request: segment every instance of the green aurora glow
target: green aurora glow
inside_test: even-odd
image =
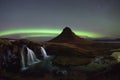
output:
[[[60,34],[61,32],[61,30],[57,29],[15,29],[11,30],[1,31],[0,34],[1,37],[4,36],[16,35],[20,35],[22,37],[20,38],[34,37],[54,37]],[[96,38],[104,37],[102,35],[90,32],[80,31],[74,30],[73,33],[74,31],[76,35],[83,37]]]

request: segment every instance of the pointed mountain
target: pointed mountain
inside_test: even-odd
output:
[[[94,42],[84,38],[82,38],[76,35],[69,27],[65,27],[61,33],[56,37],[49,41],[49,42],[53,42],[66,43],[83,43],[84,44],[85,43],[86,44]]]

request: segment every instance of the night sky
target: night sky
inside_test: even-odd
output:
[[[109,38],[113,38],[120,37],[120,0],[0,0],[0,36],[3,37],[18,38],[37,37],[52,37],[57,35],[61,32],[63,28],[67,26],[71,28],[76,34],[83,37],[98,38],[102,38],[106,37]]]

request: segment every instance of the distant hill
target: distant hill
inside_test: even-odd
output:
[[[120,41],[120,38],[112,38],[114,39],[104,38],[106,39],[103,38],[99,39],[94,39],[94,41]]]
[[[89,39],[82,38],[76,35],[69,27],[65,27],[62,32],[63,33],[61,33],[56,37],[49,41],[50,42],[64,43],[75,43],[88,44],[95,43],[91,40],[87,40]]]

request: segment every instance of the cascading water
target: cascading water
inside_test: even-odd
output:
[[[8,57],[10,57],[12,55],[10,50],[8,50]]]
[[[5,55],[3,57],[3,65],[7,66],[7,59]]]
[[[25,62],[24,51],[24,47],[25,49],[24,45],[21,52],[21,60],[22,66],[21,70],[26,70],[28,68],[25,66]]]
[[[44,59],[48,57],[49,57],[46,52],[44,48],[42,47],[41,46],[41,51],[42,55],[44,58]]]
[[[27,47],[27,52],[28,50],[27,57],[27,65],[32,65],[41,61],[39,59],[38,60],[35,54],[31,49]],[[24,50],[25,46],[23,46],[21,53],[21,58],[22,66],[22,70],[25,70],[29,67],[26,67],[24,54]]]
[[[12,56],[12,54],[10,50],[8,50],[8,53],[7,58],[9,62]]]
[[[28,60],[27,61],[27,65],[30,65],[40,62],[39,58],[38,60],[35,54],[31,49],[27,47],[27,52],[28,50],[27,56]]]

